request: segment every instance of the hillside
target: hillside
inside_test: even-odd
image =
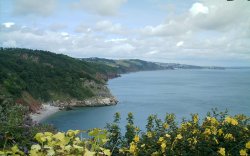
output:
[[[32,99],[35,99],[42,102],[53,101],[57,100],[66,101],[73,99],[77,100],[81,100],[97,96],[110,97],[111,95],[105,85],[111,72],[115,74],[115,69],[105,65],[100,66],[97,64],[79,60],[64,55],[51,53],[51,52],[36,50],[13,48],[0,48],[0,94],[3,96],[11,96],[19,102],[22,103],[26,103]]]
[[[98,58],[94,57],[96,58],[86,58],[80,59],[89,62],[97,63],[102,64],[104,64],[113,68],[118,72],[116,73],[120,73],[120,74],[124,73],[140,71],[156,70],[169,69],[173,69],[170,67],[164,67],[155,63],[141,60],[137,59],[125,59],[115,60],[102,58]]]

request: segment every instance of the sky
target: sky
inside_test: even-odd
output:
[[[236,0],[232,1],[222,0],[0,0],[0,47],[15,47],[46,50],[57,53],[65,54],[75,58],[97,57],[115,59],[141,59],[150,61],[172,63],[180,63],[198,65],[237,66],[250,66],[250,1],[246,0]]]

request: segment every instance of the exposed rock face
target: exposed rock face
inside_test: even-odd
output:
[[[62,108],[67,107],[84,107],[89,106],[87,107],[102,106],[106,106],[115,105],[119,102],[118,101],[116,98],[112,97],[93,97],[91,98],[80,101],[81,100],[71,100],[66,102],[64,101],[56,101],[52,102],[52,105],[62,107]]]

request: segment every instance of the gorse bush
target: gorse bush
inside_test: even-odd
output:
[[[213,111],[212,113],[208,113],[206,117],[201,120],[197,114],[193,114],[190,120],[183,120],[180,124],[176,123],[174,114],[167,114],[164,120],[159,119],[155,114],[148,117],[148,122],[146,126],[146,131],[142,131],[134,125],[133,118],[133,114],[129,112],[127,119],[126,131],[123,137],[119,125],[120,117],[119,112],[115,114],[114,122],[107,125],[105,130],[95,129],[88,131],[90,138],[82,138],[81,134],[86,132],[78,130],[75,131],[71,130],[65,133],[60,132],[53,134],[49,132],[37,133],[34,138],[34,143],[26,153],[20,150],[16,144],[11,148],[1,150],[0,154],[5,155],[9,154],[30,155],[103,155],[118,155],[125,156],[129,155],[138,156],[145,156],[150,155],[154,156],[169,155],[216,155],[221,156],[230,155],[234,156],[235,155],[247,156],[250,152],[250,132],[249,117],[242,115],[229,116],[226,112],[217,113],[217,111]]]

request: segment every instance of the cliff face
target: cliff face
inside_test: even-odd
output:
[[[62,108],[67,107],[78,107],[89,106],[87,107],[96,106],[104,106],[115,105],[119,102],[118,101],[110,92],[107,86],[102,84],[99,84],[94,81],[88,80],[86,80],[83,85],[85,86],[83,87],[90,89],[94,95],[93,97],[87,98],[83,100],[72,99],[64,100],[57,100],[52,102],[52,105],[62,107]]]

